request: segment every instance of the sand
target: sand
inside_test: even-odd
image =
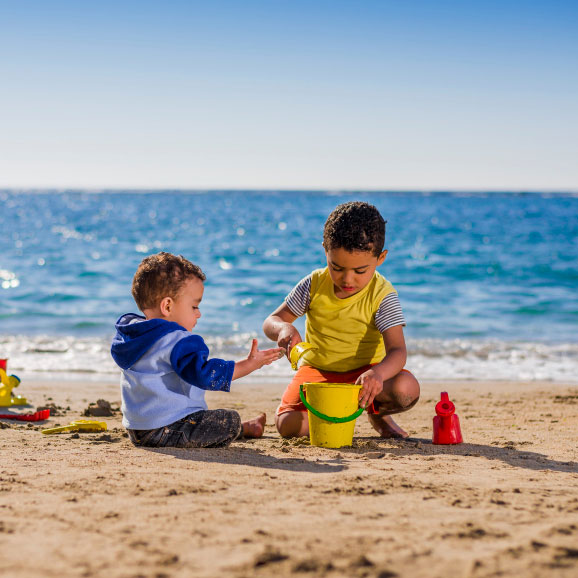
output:
[[[411,433],[411,440],[395,441],[377,439],[364,416],[358,420],[353,447],[331,450],[308,446],[305,440],[283,441],[270,424],[263,439],[235,442],[230,448],[207,450],[137,449],[131,445],[120,425],[120,412],[104,418],[110,428],[106,433],[48,436],[39,434],[43,426],[1,420],[0,509],[0,570],[6,577],[214,577],[235,578],[259,576],[477,577],[578,577],[578,388],[574,385],[543,383],[459,382],[442,384],[424,383],[420,403],[397,421]],[[49,425],[69,423],[100,398],[118,407],[119,393],[116,383],[24,380],[17,393],[27,396],[36,406],[53,403],[63,415],[51,417]],[[250,379],[234,383],[234,394],[209,394],[209,406],[236,408],[247,419],[264,409],[272,419],[283,385],[252,385]],[[431,445],[433,409],[442,390],[448,390],[460,416],[465,443],[455,446]]]

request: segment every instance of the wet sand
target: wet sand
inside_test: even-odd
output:
[[[1,420],[0,511],[0,566],[7,577],[79,577],[166,578],[191,576],[233,578],[259,576],[396,577],[573,577],[578,575],[578,387],[569,384],[494,382],[424,383],[419,405],[396,419],[412,436],[408,441],[379,440],[363,415],[357,422],[353,447],[333,450],[310,447],[305,439],[282,440],[271,423],[283,386],[236,382],[232,394],[208,394],[209,407],[236,408],[246,420],[266,410],[270,422],[262,439],[236,442],[227,449],[189,450],[133,448],[120,424],[120,412],[102,418],[110,426],[106,433],[41,435],[39,429],[80,419],[89,404],[103,398],[118,408],[118,384],[75,381],[54,382],[24,379],[18,391],[38,407],[52,402],[60,414],[40,425]],[[431,445],[433,409],[441,391],[447,389],[460,417],[464,444],[453,446]]]

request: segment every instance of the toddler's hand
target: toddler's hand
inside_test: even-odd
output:
[[[383,391],[383,382],[381,378],[374,369],[370,369],[361,375],[360,375],[355,384],[363,385],[359,395],[359,403],[360,407],[366,407],[371,404],[376,396]]]
[[[258,350],[258,343],[257,339],[253,339],[251,349],[247,359],[255,366],[255,369],[261,368],[262,366],[267,365],[283,357],[286,352],[282,347],[263,350]]]

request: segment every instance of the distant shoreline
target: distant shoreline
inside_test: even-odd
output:
[[[226,193],[227,194],[325,194],[332,196],[359,194],[372,194],[388,196],[489,196],[518,196],[531,195],[565,197],[578,197],[578,188],[558,189],[537,188],[503,189],[464,188],[460,189],[383,189],[349,188],[337,189],[327,188],[226,188],[190,188],[186,187],[178,188],[114,187],[107,188],[79,187],[0,187],[0,194],[146,194],[174,194],[193,195]]]

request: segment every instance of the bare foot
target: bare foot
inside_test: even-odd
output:
[[[244,438],[258,438],[263,436],[264,430],[266,423],[266,414],[262,412],[259,416],[251,420],[242,423],[242,428]]]
[[[368,414],[369,421],[373,427],[379,434],[383,438],[397,438],[397,439],[409,437],[409,434],[396,424],[390,415]]]

